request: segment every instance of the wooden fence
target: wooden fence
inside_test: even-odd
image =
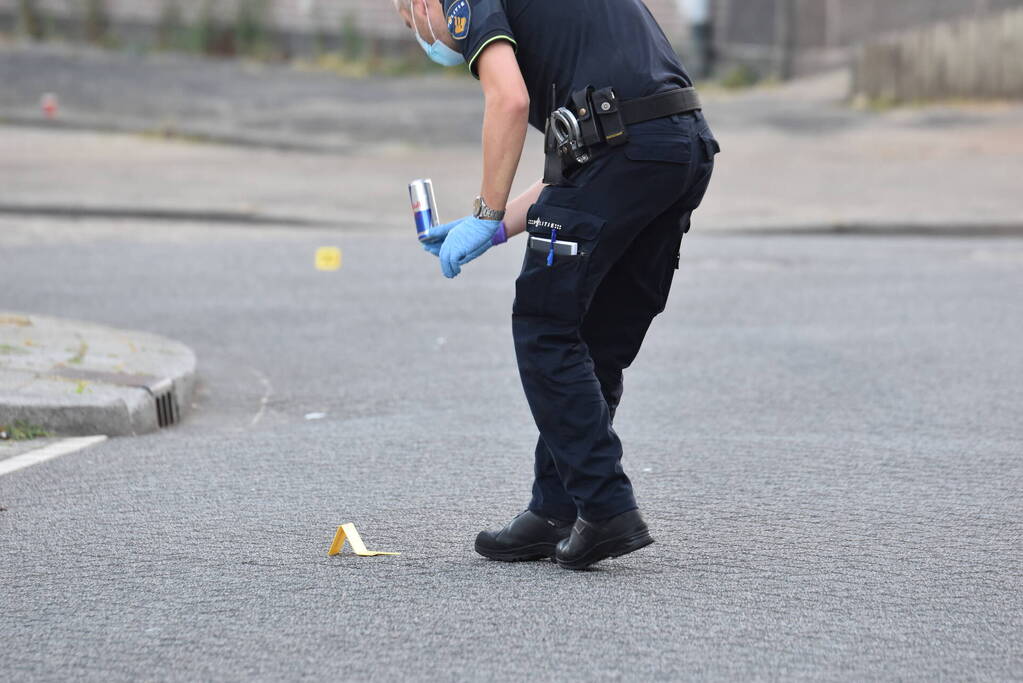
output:
[[[983,17],[938,24],[864,45],[860,50],[855,63],[854,94],[877,102],[900,103],[928,100],[962,98],[1023,98],[1023,10],[1016,9]]]

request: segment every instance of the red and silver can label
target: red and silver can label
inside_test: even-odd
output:
[[[417,179],[409,184],[409,193],[418,237],[421,241],[427,239],[430,235],[430,229],[439,225],[439,220],[432,182],[430,179]]]

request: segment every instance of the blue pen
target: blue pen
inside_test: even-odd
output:
[[[547,265],[548,267],[552,266],[554,262],[555,252],[555,244],[557,237],[557,228],[552,228],[551,237],[550,247],[547,259]]]

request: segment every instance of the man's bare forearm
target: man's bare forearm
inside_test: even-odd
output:
[[[482,137],[483,151],[483,175],[481,194],[489,207],[496,210],[506,210],[512,185],[518,166],[525,141],[528,123],[529,99],[511,44],[502,41],[486,49],[480,58],[480,78],[485,98],[485,108]]]
[[[483,129],[483,178],[481,193],[488,206],[496,210],[506,209],[511,188],[519,163],[526,135],[527,126],[526,109],[516,101],[508,102],[498,97],[487,99]]]
[[[530,206],[534,204],[545,186],[541,181],[537,181],[524,192],[508,203],[505,219],[506,233],[509,238],[526,230],[527,213]]]

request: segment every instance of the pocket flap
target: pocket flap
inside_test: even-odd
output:
[[[657,161],[684,164],[690,163],[691,157],[691,143],[685,139],[646,139],[640,136],[633,136],[624,148],[625,155],[630,159],[636,161]]]
[[[709,133],[702,133],[700,136],[702,142],[703,142],[706,154],[709,158],[713,158],[717,154],[721,152],[721,148],[717,140]]]
[[[584,212],[548,204],[532,204],[527,213],[527,229],[530,234],[549,237],[553,228],[558,230],[558,239],[569,237],[585,240],[595,239],[599,233],[606,221],[596,216]]]

